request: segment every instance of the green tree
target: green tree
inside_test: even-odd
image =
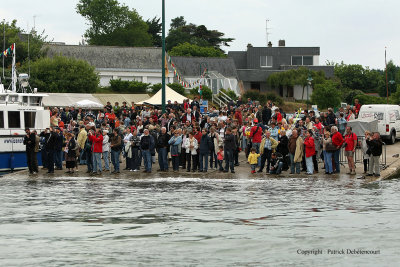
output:
[[[41,92],[51,92],[74,93],[94,93],[99,83],[99,78],[95,70],[95,68],[85,61],[61,56],[56,56],[53,58],[42,57],[31,64],[31,71],[30,84],[32,88],[37,88]],[[26,71],[26,64],[22,70]]]
[[[151,46],[153,42],[152,37],[148,32],[148,25],[136,11],[135,9],[130,10],[126,5],[122,5],[116,0],[80,0],[76,8],[78,13],[88,20],[89,26],[84,35],[89,45],[104,45],[127,46]]]
[[[161,47],[162,45],[162,40],[161,36],[162,28],[162,23],[160,23],[160,18],[154,17],[153,19],[149,20],[146,21],[146,22],[148,26],[148,32],[152,37],[152,42],[153,46],[157,47]]]
[[[303,89],[302,92],[303,100],[307,91],[305,90],[308,85],[308,79],[310,75],[312,79],[311,87],[319,84],[324,83],[326,79],[324,71],[311,71],[304,67],[300,67],[300,68],[288,70],[289,71],[280,72],[271,74],[267,79],[267,84],[274,89],[278,89],[283,90],[284,87],[289,88],[294,88],[295,85],[301,85]]]
[[[169,87],[178,93],[184,96],[186,95],[185,89],[181,84],[177,83],[172,83],[168,84],[168,86]]]
[[[169,51],[176,46],[180,44],[187,43],[196,45],[204,47],[213,47],[218,50],[221,50],[221,46],[229,46],[229,43],[233,41],[233,38],[224,38],[224,33],[220,32],[216,30],[209,30],[203,25],[187,24],[183,16],[171,20],[171,26],[168,35],[166,39],[166,45],[167,51]]]
[[[29,34],[24,32],[22,29],[17,26],[17,20],[13,20],[11,23],[5,22],[4,26],[5,30],[5,40],[6,48],[10,47],[14,42],[16,45],[16,62],[18,66],[22,66],[28,59],[28,52],[31,62],[43,56],[45,51],[42,50],[43,43],[45,42],[48,37],[44,35],[44,31],[40,34],[33,30]],[[12,56],[5,57],[5,67],[8,68],[12,65]],[[2,43],[4,39],[3,29],[1,29],[0,34],[0,39]],[[28,49],[28,36],[29,38],[29,52]]]
[[[213,47],[202,47],[194,44],[184,43],[178,45],[172,49],[169,53],[170,56],[178,56],[199,57],[226,57],[226,55],[220,50]]]
[[[318,84],[314,87],[311,97],[311,102],[317,104],[319,108],[320,109],[324,109],[330,107],[336,107],[340,105],[341,99],[341,95],[339,90],[338,89],[338,84],[332,81],[328,80],[327,79],[324,83]]]

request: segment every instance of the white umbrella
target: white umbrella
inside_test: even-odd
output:
[[[103,108],[103,105],[99,103],[98,103],[90,100],[84,99],[86,100],[83,100],[76,102],[75,107],[82,108]]]

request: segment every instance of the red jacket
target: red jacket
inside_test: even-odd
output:
[[[252,142],[255,143],[261,143],[262,138],[263,130],[260,126],[257,125],[252,127],[250,133],[250,137],[252,138]]]
[[[338,132],[336,132],[336,133],[332,135],[332,144],[336,146],[337,147],[341,147],[344,141],[342,135]]]
[[[311,137],[306,138],[304,141],[306,156],[306,157],[310,157],[314,155],[315,155],[315,149],[314,138],[310,136]]]
[[[238,124],[241,125],[242,125],[243,121],[242,119],[242,115],[241,112],[237,111],[236,111],[234,115],[234,118],[238,120]]]
[[[187,113],[185,113],[181,118],[181,122],[184,123],[186,123],[187,119]],[[196,120],[195,116],[191,113],[191,123],[195,122]]]
[[[89,135],[89,139],[92,143],[92,152],[96,153],[100,153],[104,152],[102,150],[103,140],[103,136],[100,134],[99,136]]]
[[[202,134],[201,130],[200,132],[199,130],[195,136],[194,134],[194,138],[197,140],[198,144],[199,145],[200,145]]]

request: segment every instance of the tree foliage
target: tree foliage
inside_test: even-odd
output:
[[[149,26],[136,11],[135,9],[130,10],[128,6],[119,4],[118,0],[80,0],[76,8],[78,13],[88,20],[89,27],[84,34],[89,45],[104,45],[127,46],[150,46],[153,44],[152,35],[148,34]]]
[[[317,104],[320,109],[324,109],[330,107],[336,107],[340,105],[341,99],[341,95],[339,90],[338,89],[338,84],[330,80],[327,80],[322,83],[315,85],[311,97],[311,102]]]
[[[99,82],[99,78],[95,70],[95,68],[85,61],[61,56],[56,56],[53,58],[42,57],[31,64],[31,71],[30,84],[33,88],[36,87],[41,92],[80,93],[90,93],[95,92]],[[26,65],[23,70],[26,70]]]
[[[172,49],[169,53],[170,56],[179,56],[198,57],[226,57],[226,56],[222,51],[217,49],[213,47],[202,47],[194,44],[184,43],[185,44],[180,44],[173,48]]]
[[[283,103],[283,99],[275,93],[274,92],[270,92],[264,93],[257,90],[248,90],[243,94],[243,98],[245,99],[249,98],[253,100],[254,101],[259,101],[260,104],[263,105],[269,100],[278,105],[282,105]]]
[[[146,20],[146,24],[148,25],[148,32],[152,37],[152,45],[156,47],[161,47],[162,45],[162,39],[161,35],[162,31],[162,23],[160,23],[160,18],[154,17],[154,18],[150,20],[151,19]]]
[[[184,96],[186,95],[185,89],[181,84],[177,83],[171,83],[167,85],[169,86],[167,87],[169,87],[178,93]]]
[[[29,54],[30,60],[34,61],[44,55],[44,51],[42,49],[43,44],[48,37],[44,35],[44,31],[40,34],[32,30],[29,34],[29,53],[28,50],[28,34],[23,31],[22,29],[17,26],[17,20],[13,20],[11,23],[5,22],[4,26],[5,30],[5,40],[6,48],[10,47],[14,42],[16,45],[16,61],[18,66],[22,66],[28,59],[28,52]],[[11,67],[12,63],[12,57],[10,56],[5,59],[5,68]],[[3,35],[3,28],[0,32],[0,39],[3,43],[4,33]]]
[[[207,100],[211,100],[212,98],[212,90],[207,86],[203,85],[202,88],[202,93],[201,95],[203,99]],[[199,96],[199,87],[195,87],[190,90],[190,94],[194,96]]]
[[[120,79],[112,79],[114,80],[110,80],[110,87],[113,92],[120,93],[146,93],[146,91],[149,87],[150,84],[137,81],[124,81]]]
[[[183,16],[181,16],[171,20],[171,25],[168,35],[166,39],[166,48],[168,52],[180,44],[188,43],[194,45],[202,47],[213,47],[218,50],[222,51],[221,46],[229,46],[229,43],[233,41],[233,38],[225,38],[223,37],[225,34],[216,30],[209,30],[203,25],[187,24]]]

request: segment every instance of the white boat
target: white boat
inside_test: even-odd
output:
[[[15,43],[13,49],[12,75],[11,90],[5,89],[3,84],[0,83],[0,171],[7,171],[26,168],[27,166],[25,145],[23,145],[23,141],[25,134],[25,128],[38,131],[38,135],[43,130],[50,127],[50,111],[44,109],[42,102],[43,98],[48,95],[37,93],[36,89],[32,90],[29,85],[27,74],[20,74],[18,79],[19,85],[17,89],[17,75],[15,67]],[[38,152],[38,162],[41,166],[41,158]]]

